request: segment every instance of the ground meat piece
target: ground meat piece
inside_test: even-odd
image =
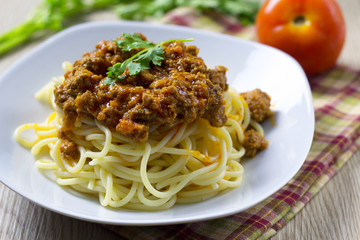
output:
[[[65,139],[62,144],[60,148],[60,152],[63,159],[68,159],[75,160],[79,159],[80,154],[77,147],[77,144],[67,139]]]
[[[93,74],[105,75],[108,67],[108,63],[107,65],[105,59],[99,57],[94,57],[90,55],[89,57],[84,56],[82,62],[83,68],[89,70],[89,71],[95,73]]]
[[[270,103],[271,99],[269,95],[266,93],[258,89],[256,89],[251,91],[245,92],[240,94],[244,99],[247,103],[249,107],[252,119],[258,122],[261,122],[266,119],[272,116],[272,112],[270,109]]]
[[[213,69],[208,69],[209,79],[212,79],[212,81],[214,84],[218,84],[221,88],[227,90],[228,86],[223,80],[223,76],[224,76],[227,70],[227,68],[223,66],[217,66]]]
[[[160,67],[151,64],[151,68],[133,76],[127,76],[122,80],[108,86],[102,82],[106,77],[107,68],[130,57],[138,52],[141,48],[126,52],[122,51],[113,41],[100,41],[93,52],[85,53],[82,58],[74,63],[73,69],[66,73],[64,83],[55,89],[55,102],[64,112],[64,131],[70,131],[74,126],[75,122],[90,118],[98,121],[110,128],[137,142],[145,141],[148,137],[149,126],[172,126],[179,123],[190,123],[199,118],[207,119],[212,126],[220,127],[224,125],[227,119],[224,100],[222,94],[228,87],[225,74],[227,69],[221,66],[211,69],[206,66],[202,58],[197,56],[199,49],[194,46],[186,46],[182,41],[177,41],[164,45],[164,58]],[[141,36],[145,41],[146,37]]]
[[[244,136],[244,147],[246,151],[245,157],[246,156],[251,158],[254,157],[257,153],[258,152],[262,151],[267,147],[268,143],[262,135],[258,132],[253,129],[248,129],[250,130],[246,130]]]
[[[80,153],[78,150],[78,147],[76,143],[71,140],[72,139],[74,135],[72,131],[69,131],[65,129],[60,129],[59,134],[58,132],[58,137],[62,139],[62,144],[60,147],[60,153],[62,158],[64,159],[75,160],[79,159]]]

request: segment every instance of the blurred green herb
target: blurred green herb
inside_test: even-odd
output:
[[[155,0],[64,0],[44,0],[36,7],[34,12],[26,22],[5,33],[0,36],[0,56],[8,51],[32,38],[36,34],[62,30],[64,26],[64,20],[70,17],[84,13],[94,11],[101,9],[113,9],[119,18],[130,20],[143,20],[147,17],[151,17],[155,18],[160,17],[169,11],[177,7],[186,6],[194,8],[200,11],[215,10],[222,13],[236,17],[240,21],[244,24],[248,24],[253,22],[259,7],[259,1],[239,0]]]
[[[164,41],[160,43],[156,44],[150,41],[142,40],[139,34],[132,34],[124,33],[120,38],[114,40],[119,48],[120,48],[124,51],[130,51],[139,48],[143,48],[142,50],[132,56],[121,63],[117,63],[111,67],[108,68],[107,77],[104,81],[105,84],[109,85],[113,83],[118,80],[123,80],[125,77],[125,70],[128,69],[129,75],[135,75],[147,69],[150,69],[150,61],[155,65],[160,66],[161,62],[164,58],[164,50],[163,45],[174,41],[193,41],[193,39],[173,39]]]
[[[137,0],[127,3],[121,3],[115,7],[115,11],[122,19],[141,20],[149,16],[157,18],[162,16],[173,9],[184,6],[191,7],[202,12],[210,10],[215,10],[221,13],[232,16],[238,19],[241,23],[245,25],[253,23],[260,6],[260,0],[153,0],[155,1],[147,0]]]

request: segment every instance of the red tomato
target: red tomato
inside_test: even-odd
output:
[[[344,43],[345,37],[345,23],[340,9],[335,0],[267,0],[259,11],[256,20],[256,29],[259,42],[275,47],[293,56],[300,64],[306,73],[310,75],[320,73],[332,67],[335,63],[340,53]]]

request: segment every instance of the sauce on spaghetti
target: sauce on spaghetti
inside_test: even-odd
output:
[[[64,83],[55,88],[55,103],[64,111],[63,124],[58,136],[63,139],[61,150],[63,157],[76,159],[79,154],[75,143],[71,141],[73,128],[75,123],[84,119],[95,119],[112,130],[118,132],[136,142],[143,142],[147,140],[150,126],[171,126],[181,123],[190,123],[199,118],[207,119],[213,127],[221,127],[226,123],[225,104],[222,94],[228,87],[226,80],[226,67],[218,66],[213,69],[206,66],[202,58],[198,57],[199,48],[192,46],[186,46],[180,41],[175,41],[164,45],[164,57],[161,66],[151,65],[151,68],[132,76],[128,75],[122,80],[117,81],[109,86],[103,82],[106,78],[107,69],[119,62],[123,62],[138,52],[141,48],[136,49],[129,52],[123,51],[112,41],[101,41],[96,45],[95,50],[84,54],[81,59],[75,62],[72,69],[66,73]],[[256,106],[252,111],[262,111],[269,112],[270,99],[261,97],[261,101],[265,100],[265,104],[252,104]],[[252,136],[247,139],[260,139],[255,142],[262,141],[261,148],[263,150],[266,141],[262,138]],[[145,41],[146,37],[140,34]],[[255,144],[250,144],[252,149]]]

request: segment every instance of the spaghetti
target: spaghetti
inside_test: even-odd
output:
[[[175,203],[193,203],[208,199],[226,190],[240,186],[243,180],[243,168],[239,161],[246,153],[244,146],[246,128],[254,129],[263,137],[264,132],[260,124],[252,119],[248,104],[241,95],[230,89],[223,93],[227,121],[223,127],[212,127],[207,119],[199,118],[190,123],[180,123],[173,126],[156,126],[150,127],[147,140],[143,142],[137,142],[114,131],[105,125],[96,120],[83,119],[75,124],[72,130],[72,140],[78,148],[79,154],[78,159],[66,158],[60,153],[63,140],[58,136],[64,121],[64,112],[55,103],[54,89],[63,83],[64,77],[54,78],[35,95],[36,99],[51,104],[54,111],[42,124],[24,124],[18,127],[15,132],[15,137],[18,142],[25,147],[30,148],[33,155],[37,156],[36,167],[53,173],[57,184],[70,187],[80,192],[97,196],[102,206],[151,211],[170,209]],[[63,68],[66,73],[73,67],[71,63],[65,62]],[[26,135],[30,131],[35,132],[34,136],[30,138]],[[48,157],[42,158],[44,151]]]

